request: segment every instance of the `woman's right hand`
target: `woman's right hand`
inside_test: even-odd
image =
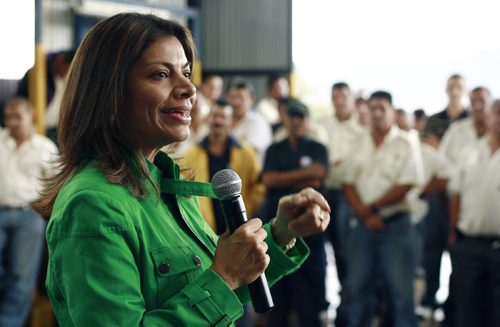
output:
[[[265,270],[269,264],[271,258],[266,253],[268,249],[268,245],[265,241],[267,234],[266,230],[262,229],[262,221],[256,218],[250,220],[235,230],[231,236],[228,230],[220,236],[213,260],[213,264],[209,267],[218,274],[228,285],[233,290],[250,283],[257,279]]]

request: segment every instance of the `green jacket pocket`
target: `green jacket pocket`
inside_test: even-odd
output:
[[[151,252],[155,267],[155,272],[157,283],[158,304],[161,306],[169,299],[180,292],[180,290],[193,281],[203,272],[201,259],[192,248],[185,245],[175,247],[163,248]]]

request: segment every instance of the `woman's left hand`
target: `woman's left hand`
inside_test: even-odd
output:
[[[329,224],[331,208],[323,196],[318,192],[311,188],[306,188],[298,193],[282,197],[279,202],[276,219],[272,222],[272,232],[275,239],[283,244],[289,244],[297,237],[304,237],[312,234],[324,232]]]

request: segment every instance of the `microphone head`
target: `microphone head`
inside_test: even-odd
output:
[[[242,182],[240,178],[237,173],[232,170],[228,169],[224,169],[217,172],[213,177],[211,183],[214,194],[220,199],[224,199],[241,193],[242,186]]]

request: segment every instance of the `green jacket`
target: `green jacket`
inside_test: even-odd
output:
[[[47,240],[49,251],[49,263],[46,287],[60,326],[128,326],[229,326],[244,313],[241,304],[250,300],[246,286],[233,292],[215,272],[209,269],[217,243],[217,237],[201,216],[197,198],[180,194],[202,194],[204,188],[195,182],[180,181],[179,168],[168,155],[160,152],[155,159],[155,165],[148,163],[153,179],[158,182],[162,193],[160,201],[153,192],[146,200],[135,199],[125,187],[110,183],[93,164],[88,164],[65,185],[57,197],[47,231]],[[308,248],[301,239],[294,248],[285,255],[273,240],[269,224],[265,225],[271,262],[266,272],[267,281],[272,284],[282,276],[296,270],[309,254]]]

